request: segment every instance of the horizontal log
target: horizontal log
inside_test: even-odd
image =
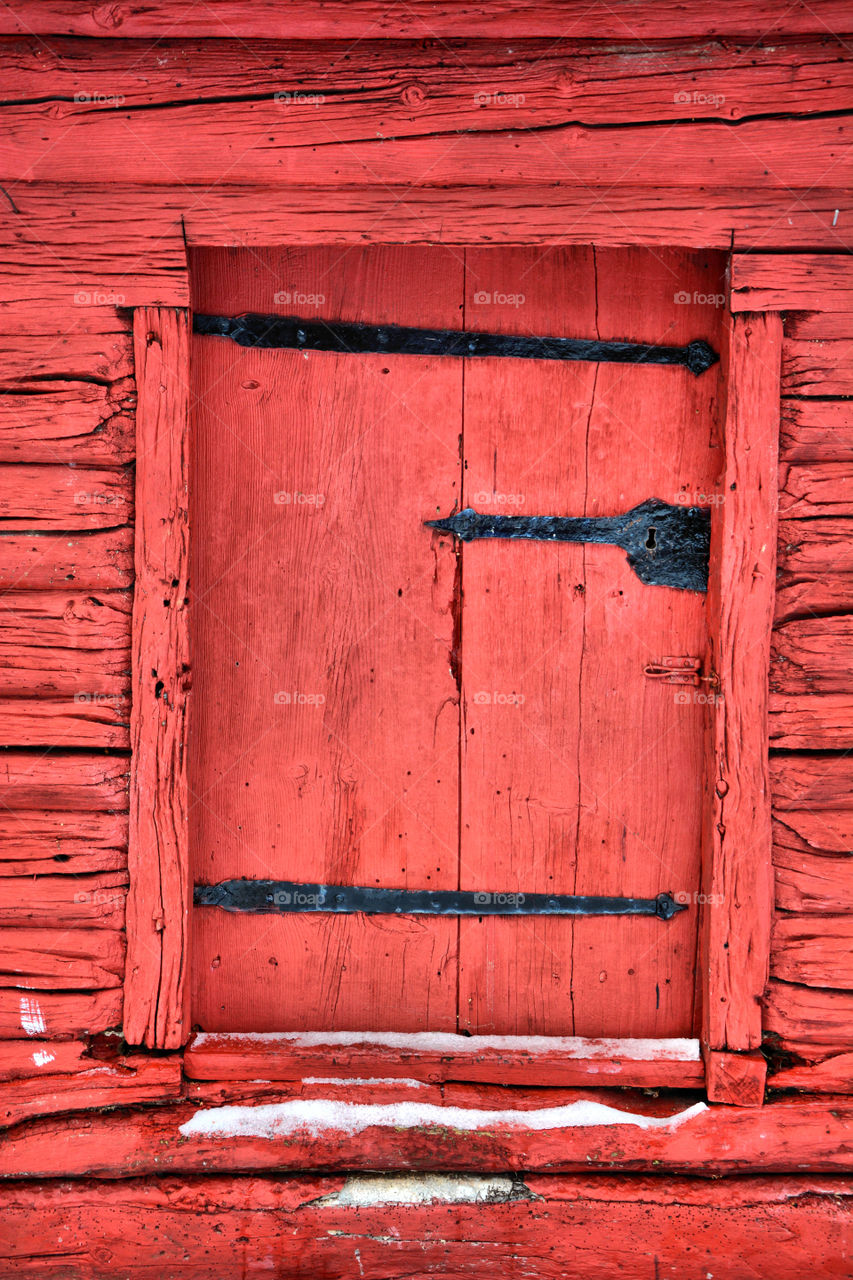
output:
[[[771,939],[770,975],[774,978],[811,987],[853,990],[853,915],[843,916],[798,917],[776,914]],[[848,873],[853,881],[853,859]]]
[[[90,592],[129,587],[133,578],[133,532],[130,527],[103,531],[79,532],[68,535],[48,533],[0,533],[0,592],[12,590],[53,590],[73,588]]]
[[[95,754],[30,753],[9,751],[0,753],[0,786],[3,790],[3,803],[6,810],[29,810],[43,808],[49,810],[122,811],[127,809],[129,765],[125,757],[114,758]]]
[[[731,308],[732,312],[751,311],[795,311],[853,312],[853,260],[847,255],[835,254],[821,255],[799,254],[769,255],[757,253],[733,255],[731,267]]]
[[[42,384],[44,390],[29,389],[25,394],[0,392],[0,463],[72,463],[76,465],[115,466],[131,461],[134,453],[133,384],[125,379],[107,386],[89,382]]]
[[[583,1171],[640,1171],[697,1173],[814,1172],[847,1171],[853,1147],[853,1100],[844,1097],[817,1100],[781,1099],[760,1107],[688,1105],[684,1094],[674,1100],[630,1099],[620,1093],[618,1101],[606,1090],[594,1096],[583,1092],[570,1108],[514,1110],[508,1095],[501,1111],[472,1106],[412,1103],[385,1107],[352,1101],[323,1104],[299,1099],[257,1107],[197,1108],[193,1103],[58,1119],[37,1119],[14,1129],[0,1148],[0,1178],[121,1178],[150,1174],[182,1176],[214,1170],[220,1175],[268,1170],[440,1170],[447,1172],[476,1170]]]
[[[130,523],[133,518],[133,476],[128,470],[82,468],[65,465],[0,464],[0,531],[29,530],[70,530],[114,527]]]
[[[769,1033],[781,1048],[800,1056],[808,1056],[809,1051],[815,1048],[846,1050],[853,1047],[853,993],[841,990],[821,990],[776,980],[770,980],[765,998],[763,1022],[765,1033]]]
[[[783,1068],[768,1077],[768,1088],[772,1090],[798,1090],[809,1093],[853,1093],[853,1052],[831,1055],[813,1063],[802,1063]]]
[[[398,138],[391,119],[380,137],[370,109],[345,107],[348,123],[341,138],[337,105],[265,99],[260,101],[204,102],[126,111],[121,103],[93,110],[90,102],[47,102],[2,107],[0,165],[10,182],[91,183],[93,163],[110,173],[112,183],[217,184],[227,175],[229,183],[258,183],[275,187],[363,185],[510,185],[534,182],[646,186],[708,187],[720,183],[755,188],[824,187],[841,173],[853,129],[842,117],[744,121],[736,126],[736,146],[730,124],[711,122],[645,124],[641,127],[613,125],[603,130],[573,123],[551,127],[541,137],[536,129],[526,129],[522,148],[512,126],[492,131],[482,111],[484,135],[469,131],[446,138],[447,124],[421,112],[418,134]]]
[[[41,1041],[34,1042],[29,1039],[0,1040],[0,1081],[26,1079],[35,1076],[69,1073],[82,1069],[84,1055],[88,1047],[83,1040]]]
[[[843,755],[798,755],[771,756],[770,768],[774,811],[781,813],[807,809],[813,811],[853,810],[853,760]]]
[[[4,987],[18,986],[35,989],[73,990],[101,989],[120,986],[124,970],[124,939],[122,934],[111,930],[84,928],[76,926],[72,928],[24,928],[6,929],[0,936],[0,984]],[[36,881],[32,886],[37,890],[40,882]]]
[[[853,462],[853,403],[846,401],[794,400],[784,399],[781,403],[780,444],[780,460],[784,463]]]
[[[788,750],[806,750],[843,749],[853,746],[853,693],[831,693],[796,695],[773,693],[769,699],[769,737],[771,747]]]
[[[797,619],[774,628],[771,639],[770,690],[779,694],[827,693],[853,692],[853,614],[844,616]]]
[[[390,1044],[366,1035],[349,1042],[346,1036],[267,1036],[202,1034],[192,1037],[185,1051],[185,1073],[191,1080],[297,1080],[316,1075],[359,1078],[414,1078],[424,1081],[503,1081],[516,1084],[579,1085],[616,1084],[635,1087],[694,1088],[704,1083],[704,1070],[697,1041],[585,1040],[581,1038],[549,1038],[534,1042],[524,1038],[501,1037],[498,1044],[490,1044],[488,1038],[443,1037],[439,1046],[431,1036],[390,1037]]]
[[[796,618],[821,614],[836,614],[853,609],[853,573],[843,571],[836,573],[831,566],[821,571],[816,567],[805,567],[794,573],[783,573],[777,581],[774,620],[777,624]]]
[[[64,317],[53,307],[41,307],[41,324],[43,328],[49,315],[60,332],[44,333],[42,328],[31,334],[27,325],[19,326],[19,313],[3,315],[4,332],[0,333],[0,389],[18,391],[23,388],[40,389],[39,379],[52,380],[65,379],[75,383],[88,379],[110,382],[128,378],[133,372],[131,339],[126,327],[122,329],[114,319],[105,318],[104,327],[110,322],[112,326],[108,332],[90,332],[71,326],[66,330],[61,329]]]
[[[848,461],[780,465],[779,485],[780,493],[780,514],[789,518],[806,518],[816,516],[848,516],[853,514],[853,475]]]
[[[514,1181],[506,1175],[380,1177],[363,1175],[131,1180],[109,1187],[86,1180],[61,1184],[12,1184],[0,1189],[0,1207],[8,1232],[2,1256],[12,1275],[50,1280],[103,1280],[110,1275],[136,1280],[168,1274],[169,1280],[208,1280],[214,1267],[217,1280],[237,1280],[267,1270],[277,1276],[359,1276],[361,1280],[438,1275],[499,1280],[514,1273],[556,1280],[579,1276],[602,1280],[625,1274],[643,1280],[665,1275],[682,1280],[701,1275],[731,1278],[765,1274],[767,1258],[772,1257],[774,1280],[843,1277],[849,1249],[850,1183],[838,1177],[741,1178],[734,1196],[730,1184],[703,1180],[526,1174]]]
[[[831,339],[853,339],[853,310],[841,311],[786,312],[784,316],[784,333],[786,337],[811,341]]]
[[[853,395],[853,341],[843,339],[820,341],[807,341],[785,338],[782,343],[782,396],[817,396],[832,397]]]
[[[122,998],[120,989],[95,991],[86,993],[26,992],[14,989],[0,989],[0,1038],[18,1038],[23,1033],[33,1038],[35,1053],[37,1040],[96,1033],[119,1027],[121,1023]]]
[[[805,801],[805,808],[782,810],[774,808],[774,820],[776,827],[774,841],[798,852],[818,850],[824,852],[846,854],[853,850],[853,811],[846,809],[833,810],[820,808],[811,809]]]
[[[61,928],[86,923],[95,927],[114,930],[123,928],[128,878],[125,870],[77,876],[44,876],[35,878],[0,876],[0,924],[41,926]]]
[[[99,87],[90,96],[92,108],[168,106],[189,101],[215,103],[236,99],[281,101],[294,130],[311,139],[321,129],[341,140],[361,136],[358,130],[371,120],[371,129],[395,137],[423,131],[424,120],[451,130],[543,127],[572,121],[590,124],[717,118],[734,120],[772,113],[797,115],[847,110],[853,88],[853,68],[840,41],[783,39],[754,45],[747,59],[727,42],[704,39],[699,43],[638,44],[628,56],[609,41],[518,40],[510,51],[505,44],[479,39],[451,57],[443,44],[384,39],[361,39],[355,60],[346,41],[233,41],[229,46],[176,39],[120,43],[58,38],[46,43],[31,37],[2,50],[5,102],[21,104],[36,99],[73,100],[83,83]]]
[[[305,40],[405,37],[417,39],[480,38],[486,30],[493,39],[547,37],[602,38],[602,16],[578,0],[544,0],[534,6],[511,0],[458,3],[454,0],[411,0],[400,13],[375,0],[331,0],[320,7],[312,0],[295,0],[283,11],[278,0],[215,0],[200,11],[192,0],[147,5],[131,4],[112,5],[107,13],[95,0],[9,0],[0,15],[0,35],[67,35],[117,38],[186,37]],[[637,4],[635,0],[610,0],[605,21],[605,34],[633,40],[728,36],[763,40],[780,29],[781,17],[771,0],[734,0],[723,8],[702,2],[687,10],[679,0],[661,0],[656,5]],[[794,0],[784,12],[784,35],[824,35],[827,31],[840,34],[850,32],[853,25],[845,0]]]
[[[0,1082],[0,1128],[15,1125],[37,1116],[54,1115],[96,1110],[103,1107],[126,1106],[174,1100],[181,1097],[181,1070],[179,1058],[151,1058],[138,1054],[119,1059],[114,1063],[90,1063],[87,1070],[77,1070],[67,1075],[48,1075]]]
[[[0,699],[0,747],[54,747],[130,749],[130,697],[123,693],[100,693],[81,691],[71,696],[60,698],[27,698],[21,697]]]
[[[853,610],[853,520],[848,517],[817,517],[803,520],[782,519],[779,523],[778,569],[775,609],[776,623],[795,617],[825,614],[841,614]]]
[[[0,809],[0,875],[72,874],[123,869],[126,865],[128,815],[113,813],[26,811],[13,811]]]
[[[133,596],[128,592],[85,593],[72,591],[62,592],[13,592],[0,597],[0,694],[34,697],[111,695],[116,698],[128,695],[130,670],[130,613]]]
[[[782,843],[777,833],[780,824],[774,823],[773,861],[775,870],[775,899],[777,911],[826,915],[841,912],[853,912],[853,859],[850,855],[838,857],[795,850]]]
[[[614,246],[638,244],[730,249],[733,241],[774,248],[796,242],[817,247],[837,248],[837,219],[853,215],[853,195],[847,188],[775,190],[771,188],[717,187],[699,192],[662,183],[655,188],[632,185],[547,186],[536,183],[503,187],[433,187],[351,186],[345,190],[313,186],[288,188],[250,185],[105,185],[33,183],[15,189],[26,215],[46,244],[68,233],[70,204],[79,216],[84,207],[97,230],[97,242],[121,243],[130,223],[139,225],[139,235],[154,238],[182,234],[189,245],[229,245],[411,243],[590,243]],[[78,334],[80,323],[109,323],[108,307],[71,307],[65,295],[48,308],[0,302],[0,322],[12,332],[40,332],[47,315],[58,315],[58,328]],[[65,245],[65,252],[92,252],[84,232],[79,246]],[[93,354],[90,361],[106,378],[109,365]]]

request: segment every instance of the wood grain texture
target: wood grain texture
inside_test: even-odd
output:
[[[847,109],[853,84],[853,66],[842,41],[823,31],[819,40],[785,37],[754,43],[748,53],[728,41],[703,38],[701,42],[645,41],[628,52],[607,39],[578,41],[568,27],[559,40],[516,40],[512,47],[491,39],[491,21],[473,42],[449,52],[441,43],[368,38],[360,41],[355,59],[347,41],[235,40],[226,47],[217,42],[162,38],[156,42],[69,38],[17,40],[0,52],[7,105],[47,98],[68,103],[84,84],[97,85],[101,98],[91,95],[90,109],[105,112],[127,106],[165,108],[188,102],[220,104],[229,100],[279,101],[279,123],[307,143],[322,134],[344,140],[364,136],[365,127],[391,137],[422,133],[425,128],[478,129],[547,127],[571,121],[589,124],[715,118],[734,120],[770,114],[806,115]],[[18,208],[28,214],[27,191],[16,193]]]
[[[91,382],[71,382],[41,383],[38,391],[31,383],[26,394],[0,393],[0,463],[73,463],[88,466],[117,466],[132,460],[134,445],[132,412],[135,401],[130,380],[122,379],[107,385]]]
[[[0,1081],[0,1128],[13,1126],[37,1116],[65,1114],[72,1112],[94,1112],[101,1108],[173,1101],[182,1095],[180,1059],[174,1058],[152,1058],[141,1055],[131,1055],[110,1063],[89,1062],[86,1068],[69,1074],[35,1075],[27,1079]]]
[[[848,397],[853,395],[853,341],[845,339],[818,341],[810,341],[786,338],[783,344],[782,361],[782,395],[790,396]]]
[[[88,531],[67,534],[34,532],[22,533],[0,533],[0,591],[21,590],[44,590],[53,591],[75,587],[81,590],[106,590],[129,587],[133,579],[133,531],[126,527],[116,529]]]
[[[853,1052],[830,1055],[814,1063],[798,1063],[774,1072],[768,1078],[768,1088],[772,1090],[795,1090],[814,1094],[827,1093],[839,1094],[853,1092]]]
[[[203,1174],[215,1168],[219,1174],[312,1169],[358,1170],[539,1171],[694,1173],[704,1176],[729,1173],[848,1172],[852,1144],[853,1101],[845,1097],[810,1099],[784,1098],[756,1107],[708,1106],[679,1123],[646,1128],[636,1123],[637,1112],[663,1119],[688,1109],[690,1095],[672,1095],[658,1100],[621,1093],[615,1103],[611,1091],[579,1092],[576,1099],[616,1107],[630,1106],[625,1123],[611,1115],[606,1125],[577,1122],[554,1128],[526,1127],[518,1112],[509,1120],[505,1110],[485,1119],[483,1129],[460,1129],[457,1109],[466,1105],[459,1085],[444,1124],[440,1112],[425,1112],[422,1123],[400,1128],[394,1109],[363,1116],[370,1123],[359,1132],[314,1124],[266,1137],[232,1131],[221,1135],[179,1130],[208,1109],[192,1102],[171,1106],[122,1110],[113,1113],[38,1119],[15,1128],[0,1148],[0,1178],[124,1178],[155,1173],[161,1176]],[[467,1107],[482,1108],[478,1085],[469,1088]],[[251,1103],[227,1114],[233,1123],[239,1117],[251,1120]],[[359,1095],[369,1100],[369,1086]]]
[[[41,876],[37,878],[3,876],[0,880],[0,920],[5,925],[24,925],[61,928],[78,924],[110,929],[121,929],[124,924],[124,912],[128,881],[126,871],[115,871],[76,876]]]
[[[844,400],[805,400],[783,399],[781,407],[780,448],[780,461],[784,463],[853,462],[853,404]]]
[[[196,184],[238,183],[283,186],[466,185],[559,183],[703,188],[722,182],[731,187],[776,188],[837,186],[843,175],[852,127],[842,116],[744,121],[736,126],[738,146],[731,146],[732,125],[708,121],[650,123],[641,129],[616,124],[604,130],[573,123],[526,131],[524,148],[506,124],[492,133],[465,132],[447,137],[444,124],[434,128],[427,116],[417,137],[380,137],[365,110],[351,115],[361,127],[357,137],[343,137],[323,123],[324,104],[313,103],[302,114],[300,134],[294,136],[289,105],[268,98],[259,102],[205,102],[146,111],[92,110],[91,103],[38,103],[4,107],[0,167],[11,182],[91,183],[93,155],[115,183]]]
[[[514,1189],[508,1181],[496,1184],[489,1204],[489,1180],[460,1183],[412,1179],[403,1195],[407,1203],[395,1203],[394,1183],[336,1175],[277,1178],[133,1179],[108,1189],[86,1181],[37,1187],[21,1183],[0,1190],[0,1202],[8,1235],[1,1255],[11,1274],[43,1280],[65,1280],[72,1266],[77,1280],[105,1280],[119,1272],[127,1280],[144,1280],[166,1272],[172,1280],[201,1280],[214,1270],[218,1280],[239,1280],[256,1270],[269,1269],[275,1274],[358,1275],[364,1280],[439,1274],[497,1280],[515,1271],[554,1280],[583,1276],[600,1280],[623,1274],[646,1280],[665,1274],[675,1280],[695,1280],[699,1257],[702,1274],[728,1280],[761,1273],[772,1256],[774,1280],[843,1280],[850,1247],[850,1183],[841,1177],[742,1178],[735,1198],[727,1184],[702,1180],[525,1174]],[[359,1191],[374,1200],[358,1206]],[[436,1200],[422,1203],[432,1188]]]
[[[27,810],[120,811],[128,809],[128,761],[120,757],[111,758],[97,754],[81,753],[70,754],[33,752],[5,752],[0,755],[0,781],[3,787],[3,802],[6,810]]]
[[[733,318],[724,335],[726,401],[724,410],[725,470],[720,488],[724,498],[713,526],[708,601],[712,671],[718,676],[720,695],[711,708],[705,842],[705,886],[709,895],[703,942],[703,1040],[710,1049],[755,1050],[761,1043],[760,997],[766,981],[772,894],[770,793],[767,757],[767,684],[776,559],[777,471],[781,322],[777,314],[743,314]]]
[[[760,1051],[745,1053],[731,1053],[711,1050],[706,1054],[706,1089],[709,1102],[725,1103],[730,1105],[754,1107],[763,1105],[767,1064]]]
[[[38,1076],[70,1073],[85,1068],[82,1062],[87,1046],[82,1040],[40,1041],[35,1044],[29,1039],[0,1040],[0,1081],[26,1079]]]
[[[0,985],[52,990],[98,989],[120,986],[124,968],[124,939],[120,933],[103,929],[80,928],[76,923],[72,928],[17,928],[7,930],[0,939]]]
[[[802,850],[789,847],[798,838],[785,830],[785,837],[777,834],[781,824],[774,823],[774,838],[775,898],[777,910],[806,914],[832,915],[838,912],[853,912],[853,865],[849,856],[836,857],[815,853],[802,841]]]
[[[320,6],[313,0],[297,0],[283,13],[275,0],[213,0],[200,12],[190,0],[165,5],[162,0],[144,6],[136,3],[113,4],[106,11],[93,0],[11,0],[0,20],[0,34],[23,36],[51,34],[136,39],[166,36],[299,39],[357,39],[386,36],[422,39],[481,37],[485,28],[493,38],[554,37],[601,38],[602,18],[577,0],[548,0],[535,6],[506,0],[496,3],[415,0],[398,14],[374,0],[333,0]],[[818,35],[850,32],[853,26],[845,0],[796,0],[781,14],[769,0],[735,0],[723,10],[705,1],[688,10],[677,0],[652,5],[631,0],[614,0],[607,12],[607,33],[622,40],[685,37],[740,36],[760,40],[777,34]]]
[[[853,914],[845,916],[832,916],[826,915],[802,917],[777,914],[774,920],[771,941],[770,975],[774,978],[815,988],[853,989]]]
[[[817,517],[806,520],[782,520],[779,525],[778,570],[775,616],[776,623],[792,618],[848,613],[853,607],[853,520],[847,517],[828,518]]]
[[[731,263],[731,308],[732,312],[786,311],[850,312],[853,308],[853,260],[847,255],[767,254],[734,254]]]
[[[763,1003],[764,1028],[776,1045],[799,1056],[824,1056],[811,1052],[816,1049],[829,1050],[849,1050],[853,1043],[853,993],[844,990],[820,989],[774,980],[769,982]]]
[[[122,1005],[121,990],[113,989],[82,993],[37,991],[29,993],[21,990],[0,988],[0,1038],[20,1038],[23,1033],[32,1037],[35,1051],[38,1040],[64,1036],[80,1036],[99,1032],[120,1026]]]
[[[62,698],[43,698],[5,697],[0,704],[0,746],[9,747],[89,748],[100,747],[127,750],[130,744],[129,726],[130,702],[124,695],[102,695],[85,692]]]
[[[850,464],[845,461],[808,463],[780,467],[779,479],[780,495],[780,514],[787,518],[807,518],[817,516],[850,516],[853,512],[853,481]]]
[[[773,693],[769,699],[769,737],[772,748],[788,750],[821,750],[830,745],[837,750],[853,746],[853,693],[824,693],[820,695],[792,695]]]
[[[577,1086],[595,1086],[605,1082],[640,1088],[652,1083],[663,1088],[700,1088],[705,1079],[702,1059],[686,1060],[662,1042],[639,1058],[629,1042],[577,1040],[570,1047],[555,1041],[553,1047],[532,1049],[523,1037],[502,1047],[488,1046],[471,1039],[470,1046],[460,1039],[455,1048],[404,1047],[367,1040],[351,1044],[323,1043],[320,1036],[315,1044],[284,1038],[267,1040],[237,1035],[204,1035],[191,1037],[184,1054],[184,1070],[188,1078],[201,1081],[294,1080],[323,1075],[348,1079],[409,1077],[422,1081],[500,1081],[508,1083]]]
[[[13,592],[0,597],[0,690],[4,695],[79,698],[80,703],[113,700],[118,707],[130,690],[130,618],[133,596],[128,592],[81,593],[72,590],[52,592]]]
[[[9,810],[0,811],[0,875],[28,875],[43,873],[75,875],[79,873],[117,870],[125,867],[128,823],[126,814],[115,813]]]
[[[18,314],[7,318],[6,331],[0,335],[0,389],[5,391],[40,390],[40,380],[54,381],[61,379],[76,383],[88,380],[103,384],[132,376],[132,344],[127,328],[118,322],[113,309],[90,331],[82,325],[57,314],[57,306],[29,308],[30,322]]]
[[[71,530],[114,527],[131,523],[133,516],[132,476],[123,470],[82,468],[75,466],[32,466],[24,464],[0,465],[0,530]]]
[[[770,683],[771,692],[783,694],[804,694],[845,693],[853,691],[853,615],[799,619],[774,627],[771,640]]]
[[[128,863],[130,882],[127,906],[127,969],[125,989],[125,1037],[129,1043],[176,1049],[187,1035],[185,982],[189,896],[185,735],[186,701],[190,670],[187,612],[189,558],[188,484],[189,340],[186,311],[142,308],[134,312],[134,345],[138,400],[135,553],[136,575],[132,626],[133,682],[131,729],[132,755]]]
[[[844,811],[853,810],[853,760],[846,756],[826,753],[822,755],[780,755],[772,758],[770,767],[774,810],[786,814],[802,810],[822,812],[839,810]]]

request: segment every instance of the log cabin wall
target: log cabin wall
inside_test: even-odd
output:
[[[532,30],[519,6],[496,6],[494,34],[474,6],[451,6],[436,37],[434,7],[412,2],[391,30],[377,8],[375,36],[351,71],[352,6],[294,7],[286,24],[271,6],[232,6],[228,23],[177,3],[165,23],[147,6],[6,5],[0,21],[4,91],[0,194],[5,246],[0,268],[0,739],[4,760],[0,825],[0,1122],[9,1128],[0,1156],[1,1200],[13,1225],[4,1276],[202,1275],[213,1251],[223,1276],[244,1274],[246,1255],[281,1274],[415,1274],[504,1275],[512,1264],[550,1274],[615,1275],[638,1260],[689,1276],[697,1254],[714,1276],[747,1276],[774,1249],[779,1276],[844,1275],[850,1099],[853,1088],[853,887],[853,657],[853,273],[850,266],[850,6],[794,4],[782,18],[758,2],[688,14],[676,5],[610,6],[616,27],[544,4]],[[177,1134],[200,1104],[314,1095],[308,1085],[250,1087],[185,1078],[180,1053],[145,1053],[122,1042],[133,580],[135,395],[131,308],[190,305],[185,245],[298,242],[301,224],[342,245],[379,219],[386,239],[646,243],[732,249],[732,309],[784,313],[777,595],[769,688],[776,900],[763,1024],[769,1095],[763,1108],[712,1111],[675,1149],[647,1129],[619,1129],[619,1150],[580,1128],[551,1148],[513,1130],[481,1144],[473,1189],[427,1182],[402,1231],[397,1209],[352,1171],[411,1169],[467,1174],[471,1157],[429,1137],[411,1154],[401,1143],[268,1153],[247,1139],[222,1158],[208,1143]],[[407,139],[424,144],[466,130],[464,153],[435,148],[433,175],[416,210],[405,199],[412,176]],[[427,1091],[437,1104],[500,1106],[498,1090],[464,1085]],[[269,121],[260,105],[291,83],[324,98]],[[525,169],[514,133],[542,128],[552,141]],[[351,193],[346,205],[322,183],[330,146]],[[745,1172],[737,1197],[692,1175]],[[463,182],[482,183],[479,222],[456,194]],[[506,141],[498,162],[476,146],[479,131]],[[474,104],[483,84],[524,102]],[[537,202],[536,189],[562,183],[562,207]],[[362,181],[369,169],[387,189],[381,196]],[[283,202],[270,213],[252,184]],[[161,1233],[160,1253],[148,1254],[151,1224]],[[355,1232],[360,1242],[345,1255],[337,1240]],[[299,181],[282,199],[283,173]]]

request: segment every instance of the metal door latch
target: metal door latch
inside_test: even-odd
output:
[[[424,522],[430,527],[453,534],[463,541],[490,538],[601,543],[619,546],[626,552],[630,567],[643,583],[697,591],[707,591],[710,544],[710,510],[706,508],[674,506],[651,498],[619,517],[511,516],[480,514],[468,507],[447,518]]]
[[[198,906],[216,906],[231,912],[270,913],[304,912],[463,916],[519,916],[542,915],[580,916],[651,916],[666,921],[688,908],[667,892],[648,898],[482,892],[455,890],[412,890],[296,882],[235,879],[211,885],[195,885],[194,904]]]
[[[674,685],[690,685],[697,688],[706,683],[712,691],[719,689],[719,676],[713,672],[709,675],[702,675],[701,670],[702,661],[700,657],[685,656],[667,656],[654,663],[648,664],[644,669],[645,677],[659,682]]]

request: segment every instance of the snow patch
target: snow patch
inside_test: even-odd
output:
[[[20,1000],[20,1024],[23,1031],[30,1036],[40,1034],[46,1031],[45,1019],[39,1003],[34,997],[22,996]]]
[[[315,1207],[369,1207],[387,1204],[424,1204],[438,1201],[450,1204],[477,1203],[504,1203],[515,1200],[532,1198],[528,1189],[508,1176],[422,1174],[394,1175],[359,1175],[350,1177],[340,1191],[313,1202]]]
[[[233,1037],[212,1032],[200,1032],[193,1038],[192,1047],[227,1048],[230,1041],[263,1044],[273,1048],[278,1044],[302,1048],[371,1045],[417,1052],[458,1053],[466,1055],[486,1049],[531,1053],[556,1053],[570,1059],[595,1059],[697,1061],[701,1058],[699,1040],[684,1038],[658,1039],[630,1039],[541,1036],[462,1035],[436,1032],[401,1033],[391,1032],[339,1032],[241,1033]]]
[[[55,1060],[55,1054],[47,1051],[37,1051],[33,1053],[32,1058],[35,1065],[40,1067],[46,1065]]]
[[[251,1137],[271,1140],[303,1131],[316,1137],[326,1130],[355,1134],[372,1127],[390,1127],[400,1129],[431,1127],[470,1131],[504,1126],[524,1130],[550,1130],[583,1127],[630,1125],[645,1129],[673,1129],[706,1110],[706,1104],[701,1102],[671,1116],[659,1117],[624,1111],[591,1100],[581,1100],[567,1105],[533,1110],[492,1110],[455,1107],[424,1103],[363,1104],[327,1099],[297,1100],[257,1106],[233,1105],[197,1111],[178,1131],[185,1136]]]
[[[329,1085],[346,1086],[355,1085],[366,1086],[389,1085],[398,1085],[411,1088],[424,1088],[429,1087],[427,1083],[418,1079],[403,1077],[388,1077],[374,1078],[352,1077],[303,1077],[303,1083],[313,1085]]]

